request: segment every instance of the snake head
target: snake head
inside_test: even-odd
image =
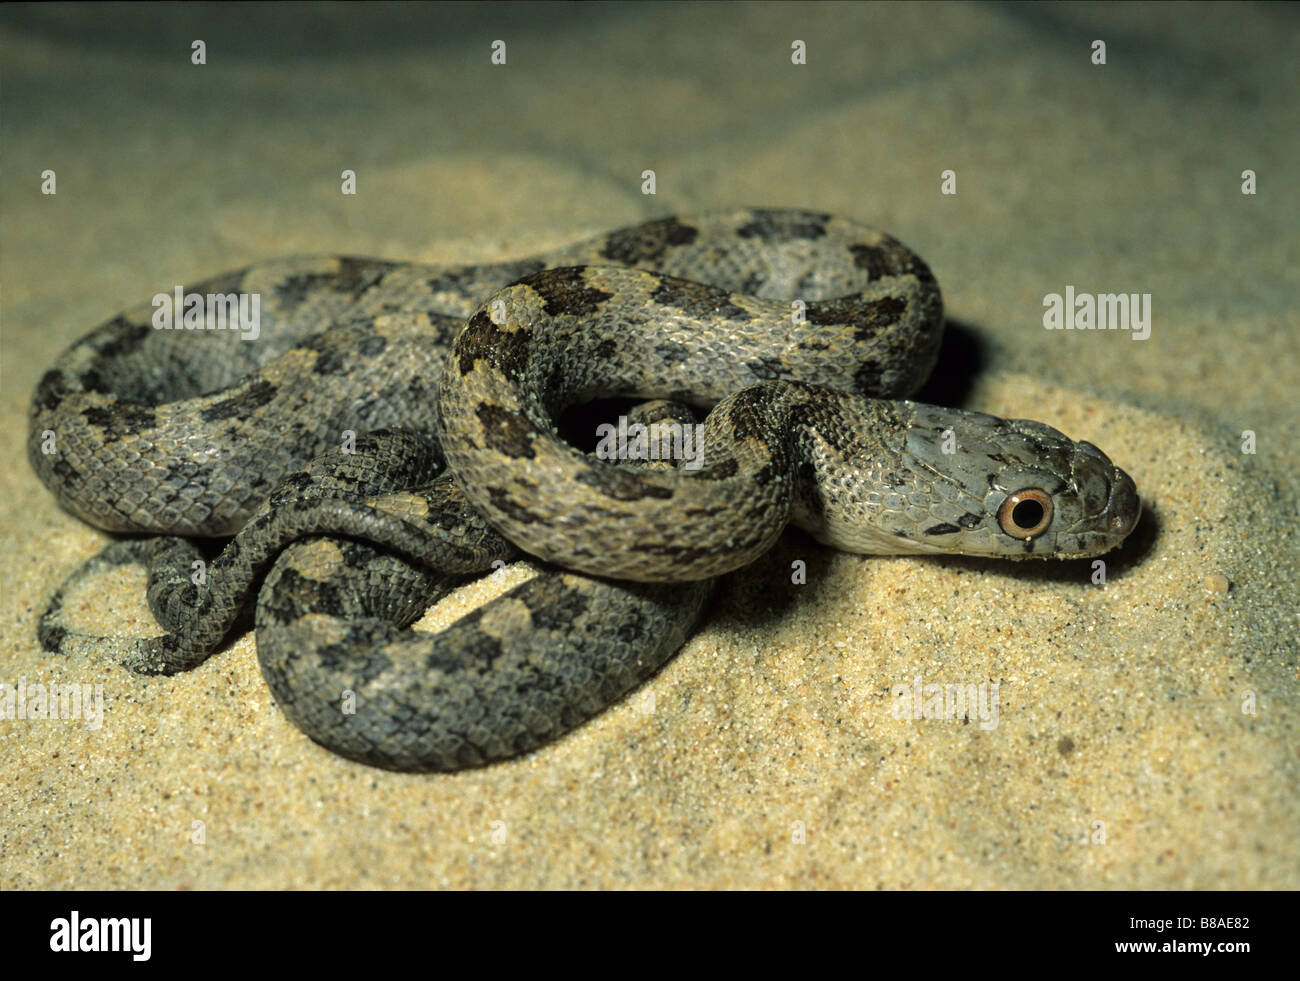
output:
[[[913,404],[902,453],[908,469],[930,487],[928,509],[932,518],[909,527],[908,538],[923,551],[944,551],[991,556],[1066,558],[1096,556],[1117,547],[1135,527],[1142,509],[1133,479],[1091,443],[1073,440],[1043,423]],[[918,502],[909,494],[910,505]]]
[[[897,401],[871,411],[893,413],[888,426],[894,453],[857,462],[848,472],[862,476],[842,484],[832,507],[823,501],[816,521],[805,525],[820,539],[848,551],[876,554],[941,553],[1020,558],[1073,558],[1100,555],[1119,545],[1136,526],[1142,508],[1133,480],[1092,443],[1074,441],[1043,423]]]

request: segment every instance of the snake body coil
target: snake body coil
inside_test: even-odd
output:
[[[198,665],[240,624],[255,592],[259,661],[280,706],[311,737],[347,757],[399,770],[448,770],[501,759],[538,746],[590,717],[655,671],[690,634],[716,576],[754,560],[791,520],[832,546],[860,553],[941,552],[1015,557],[1096,555],[1118,544],[1135,525],[1140,507],[1132,481],[1091,444],[1073,442],[1048,426],[895,400],[916,390],[934,365],[942,330],[941,296],[926,264],[894,239],[832,216],[804,211],[754,210],[654,221],[532,260],[448,269],[353,258],[304,259],[262,264],[191,288],[201,294],[259,294],[262,316],[256,342],[232,332],[154,329],[152,306],[122,315],[75,344],[41,380],[32,403],[28,458],[65,508],[103,529],[168,536],[115,542],[69,581],[110,565],[141,560],[150,566],[149,603],[166,634],[136,639],[86,637],[64,622],[61,589],[40,622],[46,649],[112,651],[135,670],[170,672]],[[630,411],[634,422],[700,427],[695,467],[602,459],[561,439],[555,420],[567,407],[610,396],[650,400]],[[407,629],[436,596],[521,549],[557,566],[432,636]],[[194,538],[235,535],[211,561]]]

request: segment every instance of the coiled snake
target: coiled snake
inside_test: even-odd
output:
[[[1093,556],[1116,546],[1136,524],[1140,507],[1132,480],[1097,449],[1041,424],[900,401],[925,379],[936,360],[943,323],[939,288],[924,261],[891,237],[825,214],[784,209],[656,220],[531,260],[452,268],[338,257],[268,262],[190,287],[195,294],[259,296],[261,329],[253,342],[201,319],[160,330],[152,304],[116,318],[75,343],[39,382],[30,412],[29,461],[65,508],[104,530],[164,536],[116,540],[64,584],[39,623],[48,651],[113,653],[134,670],[169,673],[198,665],[246,622],[251,596],[262,671],[283,711],[309,736],[343,756],[396,770],[451,770],[505,758],[539,746],[587,719],[652,674],[685,640],[705,606],[712,578],[754,560],[791,520],[825,543],[859,554],[955,553],[1013,557]],[[561,437],[556,421],[563,409],[604,396],[649,400],[629,411],[631,424],[673,434],[697,425],[698,459],[645,463],[584,452]],[[166,633],[152,638],[87,637],[65,623],[61,601],[69,585],[108,564],[148,563],[150,607]],[[523,551],[548,562],[547,570],[434,635],[408,629],[433,600],[464,579]],[[214,557],[192,539],[233,536]]]

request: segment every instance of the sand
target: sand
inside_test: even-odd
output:
[[[68,718],[0,720],[0,888],[705,887],[889,888],[1300,888],[1296,592],[1297,172],[1295,13],[1283,7],[763,6],[244,9],[11,7],[0,11],[0,128],[6,152],[0,189],[1,523],[0,683],[103,685],[102,726]],[[653,216],[746,204],[810,206],[885,227],[926,256],[943,286],[952,328],[932,399],[1038,420],[1098,444],[1135,477],[1148,513],[1096,585],[1091,564],[844,556],[791,531],[765,560],[724,579],[708,622],[653,681],[570,736],[520,760],[456,775],[400,776],[347,762],[314,745],[281,717],[260,677],[251,636],[181,677],[143,679],[93,655],[54,659],[38,649],[34,624],[56,586],[108,539],[57,508],[25,463],[25,411],[34,383],[62,349],[92,326],[171,284],[292,252],[337,252],[436,262],[515,257]],[[1042,297],[1065,289],[1152,294],[1152,335],[1043,330]],[[78,592],[70,609],[86,627],[149,634],[142,570],[126,569]],[[997,686],[997,717],[899,719],[894,691],[923,684]],[[445,621],[521,572],[508,570],[435,608],[425,625]],[[359,195],[339,194],[341,170],[357,171]],[[191,39],[207,40],[207,65],[189,64]],[[506,39],[507,65],[489,65],[489,44]],[[1108,41],[1107,65],[1089,63],[1092,39]],[[790,64],[792,40],[807,41],[808,64]],[[43,170],[57,172],[57,196],[39,193]],[[1258,194],[1240,193],[1244,169],[1258,173]],[[957,195],[939,194],[945,169],[957,173]],[[656,171],[657,195],[641,194],[643,170]],[[793,562],[807,563],[807,584],[791,583]]]

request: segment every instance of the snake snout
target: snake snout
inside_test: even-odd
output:
[[[1141,501],[1134,481],[1125,471],[1112,465],[1112,472],[1110,482],[1110,492],[1105,514],[1109,516],[1110,528],[1117,541],[1127,537],[1136,526],[1141,514]]]
[[[1142,511],[1134,480],[1095,446],[1086,442],[1078,442],[1073,467],[1073,479],[1083,511],[1071,531],[1096,543],[1112,546],[1119,544],[1135,527]]]

